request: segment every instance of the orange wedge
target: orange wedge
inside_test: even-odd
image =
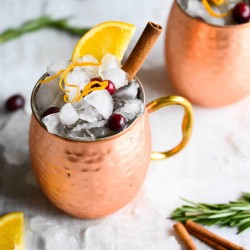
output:
[[[22,212],[14,212],[16,213],[11,213],[0,217],[0,249],[3,250],[23,250],[23,225],[24,217]]]
[[[93,28],[86,33],[78,42],[74,50],[71,58],[74,63],[79,57],[90,54],[95,57],[99,62],[105,54],[113,54],[121,61],[128,46],[132,38],[136,28],[134,25],[128,23],[116,21],[108,21],[110,22],[105,22],[98,25]]]

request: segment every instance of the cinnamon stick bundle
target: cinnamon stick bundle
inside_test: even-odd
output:
[[[207,241],[217,243],[217,245],[223,246],[225,248],[223,249],[234,250],[247,250],[235,244],[213,233],[196,223],[190,220],[188,220],[185,224],[185,226],[190,233],[195,234],[194,236],[198,236],[203,239],[205,238],[204,242]]]
[[[228,250],[228,248],[224,248],[226,247],[220,245],[213,241],[206,238],[207,237],[202,236],[199,234],[191,230],[188,230],[189,233],[198,239],[202,241],[214,249],[219,250]]]
[[[122,68],[128,75],[129,81],[132,80],[141,67],[155,43],[162,31],[162,27],[160,25],[152,23],[153,22],[148,22],[148,23],[133,50],[128,58],[124,64]]]
[[[179,222],[174,225],[174,229],[175,229],[178,235],[182,241],[185,245],[188,250],[198,250],[186,229],[182,223]]]

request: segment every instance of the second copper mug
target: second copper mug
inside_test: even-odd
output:
[[[167,71],[170,79],[181,95],[187,97],[191,102],[205,106],[215,107],[229,104],[239,100],[250,93],[250,75],[249,71],[250,59],[250,23],[237,25],[217,26],[209,24],[191,16],[186,13],[175,0],[169,16],[166,35],[165,47],[165,51]]]
[[[38,110],[36,104],[36,94],[41,85],[37,83],[33,91],[31,101],[33,115],[30,123],[29,140],[30,154],[33,170],[40,185],[43,191],[52,203],[65,212],[73,216],[83,218],[97,218],[105,216],[114,212],[124,206],[133,199],[138,192],[145,178],[149,164],[150,159],[164,159],[179,152],[187,143],[191,135],[193,120],[192,108],[189,102],[185,99],[178,96],[162,97],[148,104],[145,109],[144,114],[138,117],[130,126],[120,133],[106,138],[93,141],[78,141],[66,139],[49,133],[44,126],[39,117]],[[151,138],[148,114],[169,105],[180,105],[184,107],[185,112],[182,124],[183,137],[180,143],[170,151],[162,152],[151,152]],[[145,98],[142,86],[138,80],[140,87],[140,94],[143,102]]]

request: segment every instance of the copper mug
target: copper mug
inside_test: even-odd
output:
[[[193,116],[191,104],[184,98],[177,96],[173,96],[160,98],[148,104],[145,109],[144,114],[140,116],[127,128],[123,131],[115,135],[94,141],[79,141],[67,139],[48,133],[39,116],[35,98],[37,92],[41,85],[38,82],[34,88],[31,99],[32,115],[30,124],[29,139],[30,156],[34,173],[43,191],[52,203],[65,212],[73,216],[83,218],[97,218],[105,216],[112,213],[121,208],[131,201],[139,190],[145,178],[149,164],[150,159],[164,159],[179,152],[187,143],[191,135],[193,120]],[[171,150],[164,152],[151,152],[151,144],[150,127],[147,114],[169,105],[180,105],[184,107],[185,112],[182,124],[183,137],[180,143]],[[145,96],[141,83],[137,80],[140,87],[140,94],[144,102]]]
[[[250,63],[250,45],[249,41],[250,33],[250,23],[227,26],[217,26],[209,24],[188,15],[179,5],[175,0],[170,13],[167,26],[165,45],[165,52],[167,72],[171,81],[180,94],[188,98],[191,102],[205,106],[215,107],[229,104],[241,99],[250,93],[250,75],[248,71]]]

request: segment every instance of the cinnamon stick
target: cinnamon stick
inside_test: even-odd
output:
[[[148,22],[142,34],[130,55],[124,64],[122,68],[128,75],[130,80],[136,75],[155,43],[162,31],[162,27],[160,25],[152,23],[153,22]]]
[[[182,223],[179,222],[174,225],[174,228],[180,238],[187,248],[189,250],[196,250],[198,249],[195,245],[188,232]]]
[[[219,250],[228,250],[228,248],[226,248],[223,246],[203,236],[198,233],[195,232],[189,229],[188,228],[188,232],[192,235],[205,243],[214,249]]]
[[[207,239],[217,243],[218,244],[226,248],[226,249],[235,250],[245,250],[244,248],[237,245],[217,235],[213,233],[196,223],[190,220],[188,220],[185,225],[187,229],[198,234]]]

